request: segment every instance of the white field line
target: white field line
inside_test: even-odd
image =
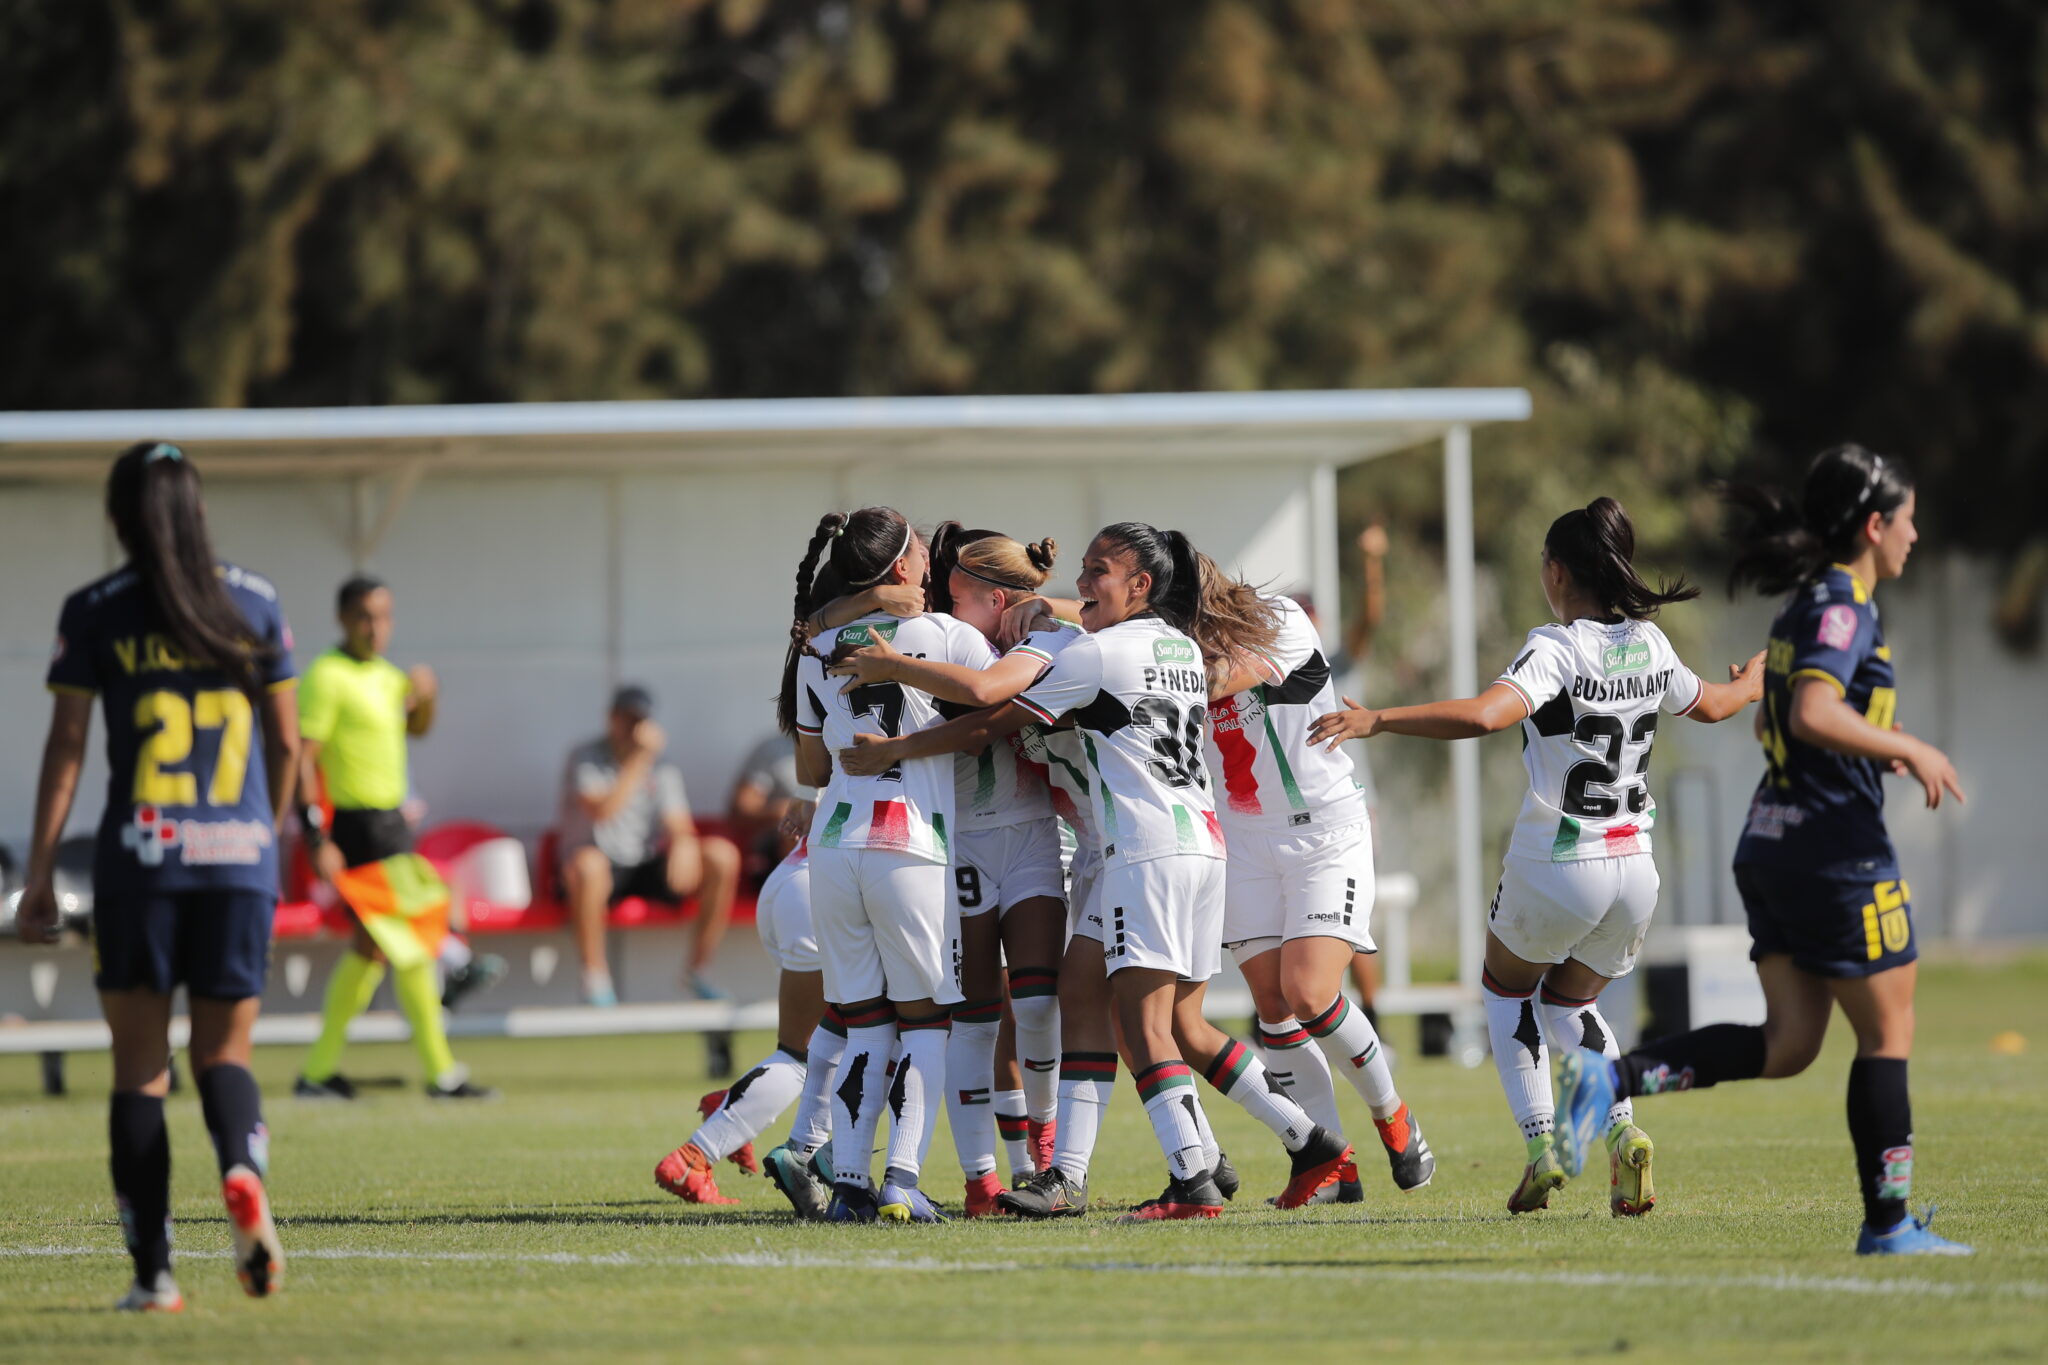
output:
[[[1944,1299],[1989,1298],[2048,1300],[2048,1283],[2023,1281],[1977,1284],[1895,1277],[1877,1278],[1783,1274],[1732,1275],[1672,1275],[1592,1271],[1540,1271],[1313,1264],[1160,1263],[1090,1260],[962,1260],[933,1257],[855,1257],[796,1252],[748,1252],[656,1257],[632,1253],[513,1252],[311,1248],[289,1251],[287,1260],[388,1263],[571,1266],[666,1269],[681,1268],[810,1269],[927,1273],[1100,1272],[1198,1278],[1306,1278],[1663,1291],[1731,1290],[1885,1297],[1910,1296]],[[120,1258],[123,1250],[80,1247],[0,1247],[0,1259],[71,1258]],[[180,1251],[179,1259],[226,1259],[227,1251]]]

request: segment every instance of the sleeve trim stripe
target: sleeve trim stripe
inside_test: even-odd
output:
[[[1503,674],[1497,681],[1505,684],[1515,691],[1524,702],[1528,714],[1532,716],[1537,708],[1535,703],[1528,692],[1521,686]]]
[[[97,695],[96,689],[89,687],[59,683],[47,683],[47,690],[53,694],[79,696],[90,698]]]
[[[1013,699],[1017,704],[1038,717],[1047,724],[1056,724],[1057,717],[1021,696]]]
[[[1015,645],[1009,652],[1009,656],[1021,654],[1036,658],[1048,663],[1053,662],[1053,656],[1039,648],[1024,644]]]
[[[800,722],[796,722],[794,727],[799,734],[815,736],[822,734],[822,726],[816,727],[812,727],[806,726]]]
[[[1846,687],[1843,682],[1824,669],[1810,667],[1793,672],[1788,679],[1788,686],[1803,678],[1814,678],[1827,682],[1842,696],[1846,699]]]
[[[287,678],[268,684],[267,690],[271,695],[293,690],[297,687],[297,678]]]
[[[1681,717],[1690,714],[1700,703],[1704,696],[1704,680],[1696,678],[1696,687],[1695,696],[1682,708],[1676,714]]]

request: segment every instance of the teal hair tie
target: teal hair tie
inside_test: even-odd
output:
[[[182,461],[184,457],[181,449],[173,444],[158,441],[144,456],[144,463],[151,463],[161,460],[175,460]]]

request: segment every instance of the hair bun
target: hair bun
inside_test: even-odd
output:
[[[1049,571],[1055,562],[1057,553],[1057,545],[1055,540],[1049,537],[1040,541],[1026,546],[1026,552],[1032,564],[1041,571]]]

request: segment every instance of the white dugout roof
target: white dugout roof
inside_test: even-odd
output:
[[[1529,418],[1530,396],[1518,388],[1150,395],[553,403],[361,408],[0,413],[0,568],[15,585],[59,502],[74,529],[119,447],[144,439],[184,445],[207,477],[220,549],[280,579],[305,637],[312,611],[277,560],[305,545],[329,567],[376,567],[401,589],[400,651],[433,661],[435,644],[409,583],[462,573],[498,524],[534,540],[528,558],[553,552],[543,528],[556,519],[565,538],[595,543],[590,593],[603,599],[602,636],[577,637],[603,656],[605,682],[652,673],[687,687],[693,677],[676,648],[636,650],[635,578],[687,573],[701,592],[708,569],[701,557],[687,570],[662,560],[662,538],[722,541],[727,574],[751,560],[772,562],[775,591],[751,614],[768,617],[748,650],[779,658],[786,565],[820,510],[891,501],[922,522],[945,516],[1040,534],[1039,493],[1050,493],[1052,530],[1075,549],[1097,525],[1130,517],[1183,528],[1252,579],[1309,588],[1327,613],[1340,599],[1335,471],[1392,452],[1440,444],[1445,472],[1451,689],[1475,691],[1470,428]],[[1467,742],[1452,745],[1461,961],[1476,971],[1481,909],[1478,752]],[[10,693],[46,648],[56,597],[0,613],[0,656]],[[480,571],[437,614],[457,637],[468,613],[489,614],[492,591],[521,592],[515,565],[504,575]],[[760,725],[711,715],[711,727],[740,749]],[[439,794],[439,816],[495,813],[464,809],[460,783]],[[489,737],[442,748],[474,748],[479,775],[490,769]],[[7,806],[0,836],[25,833],[26,820]],[[8,737],[0,748],[17,761],[35,741]],[[700,805],[711,808],[724,794],[696,779]],[[686,629],[728,638],[733,627],[715,621]],[[504,516],[475,517],[475,507],[503,498]],[[580,518],[577,504],[585,486],[603,486]],[[480,670],[495,684],[507,677],[504,660]],[[415,550],[396,544],[409,534],[433,542]],[[684,530],[693,508],[711,521]],[[513,775],[500,771],[477,780],[501,785]],[[553,772],[518,778],[551,784]],[[578,641],[550,641],[557,655]]]

